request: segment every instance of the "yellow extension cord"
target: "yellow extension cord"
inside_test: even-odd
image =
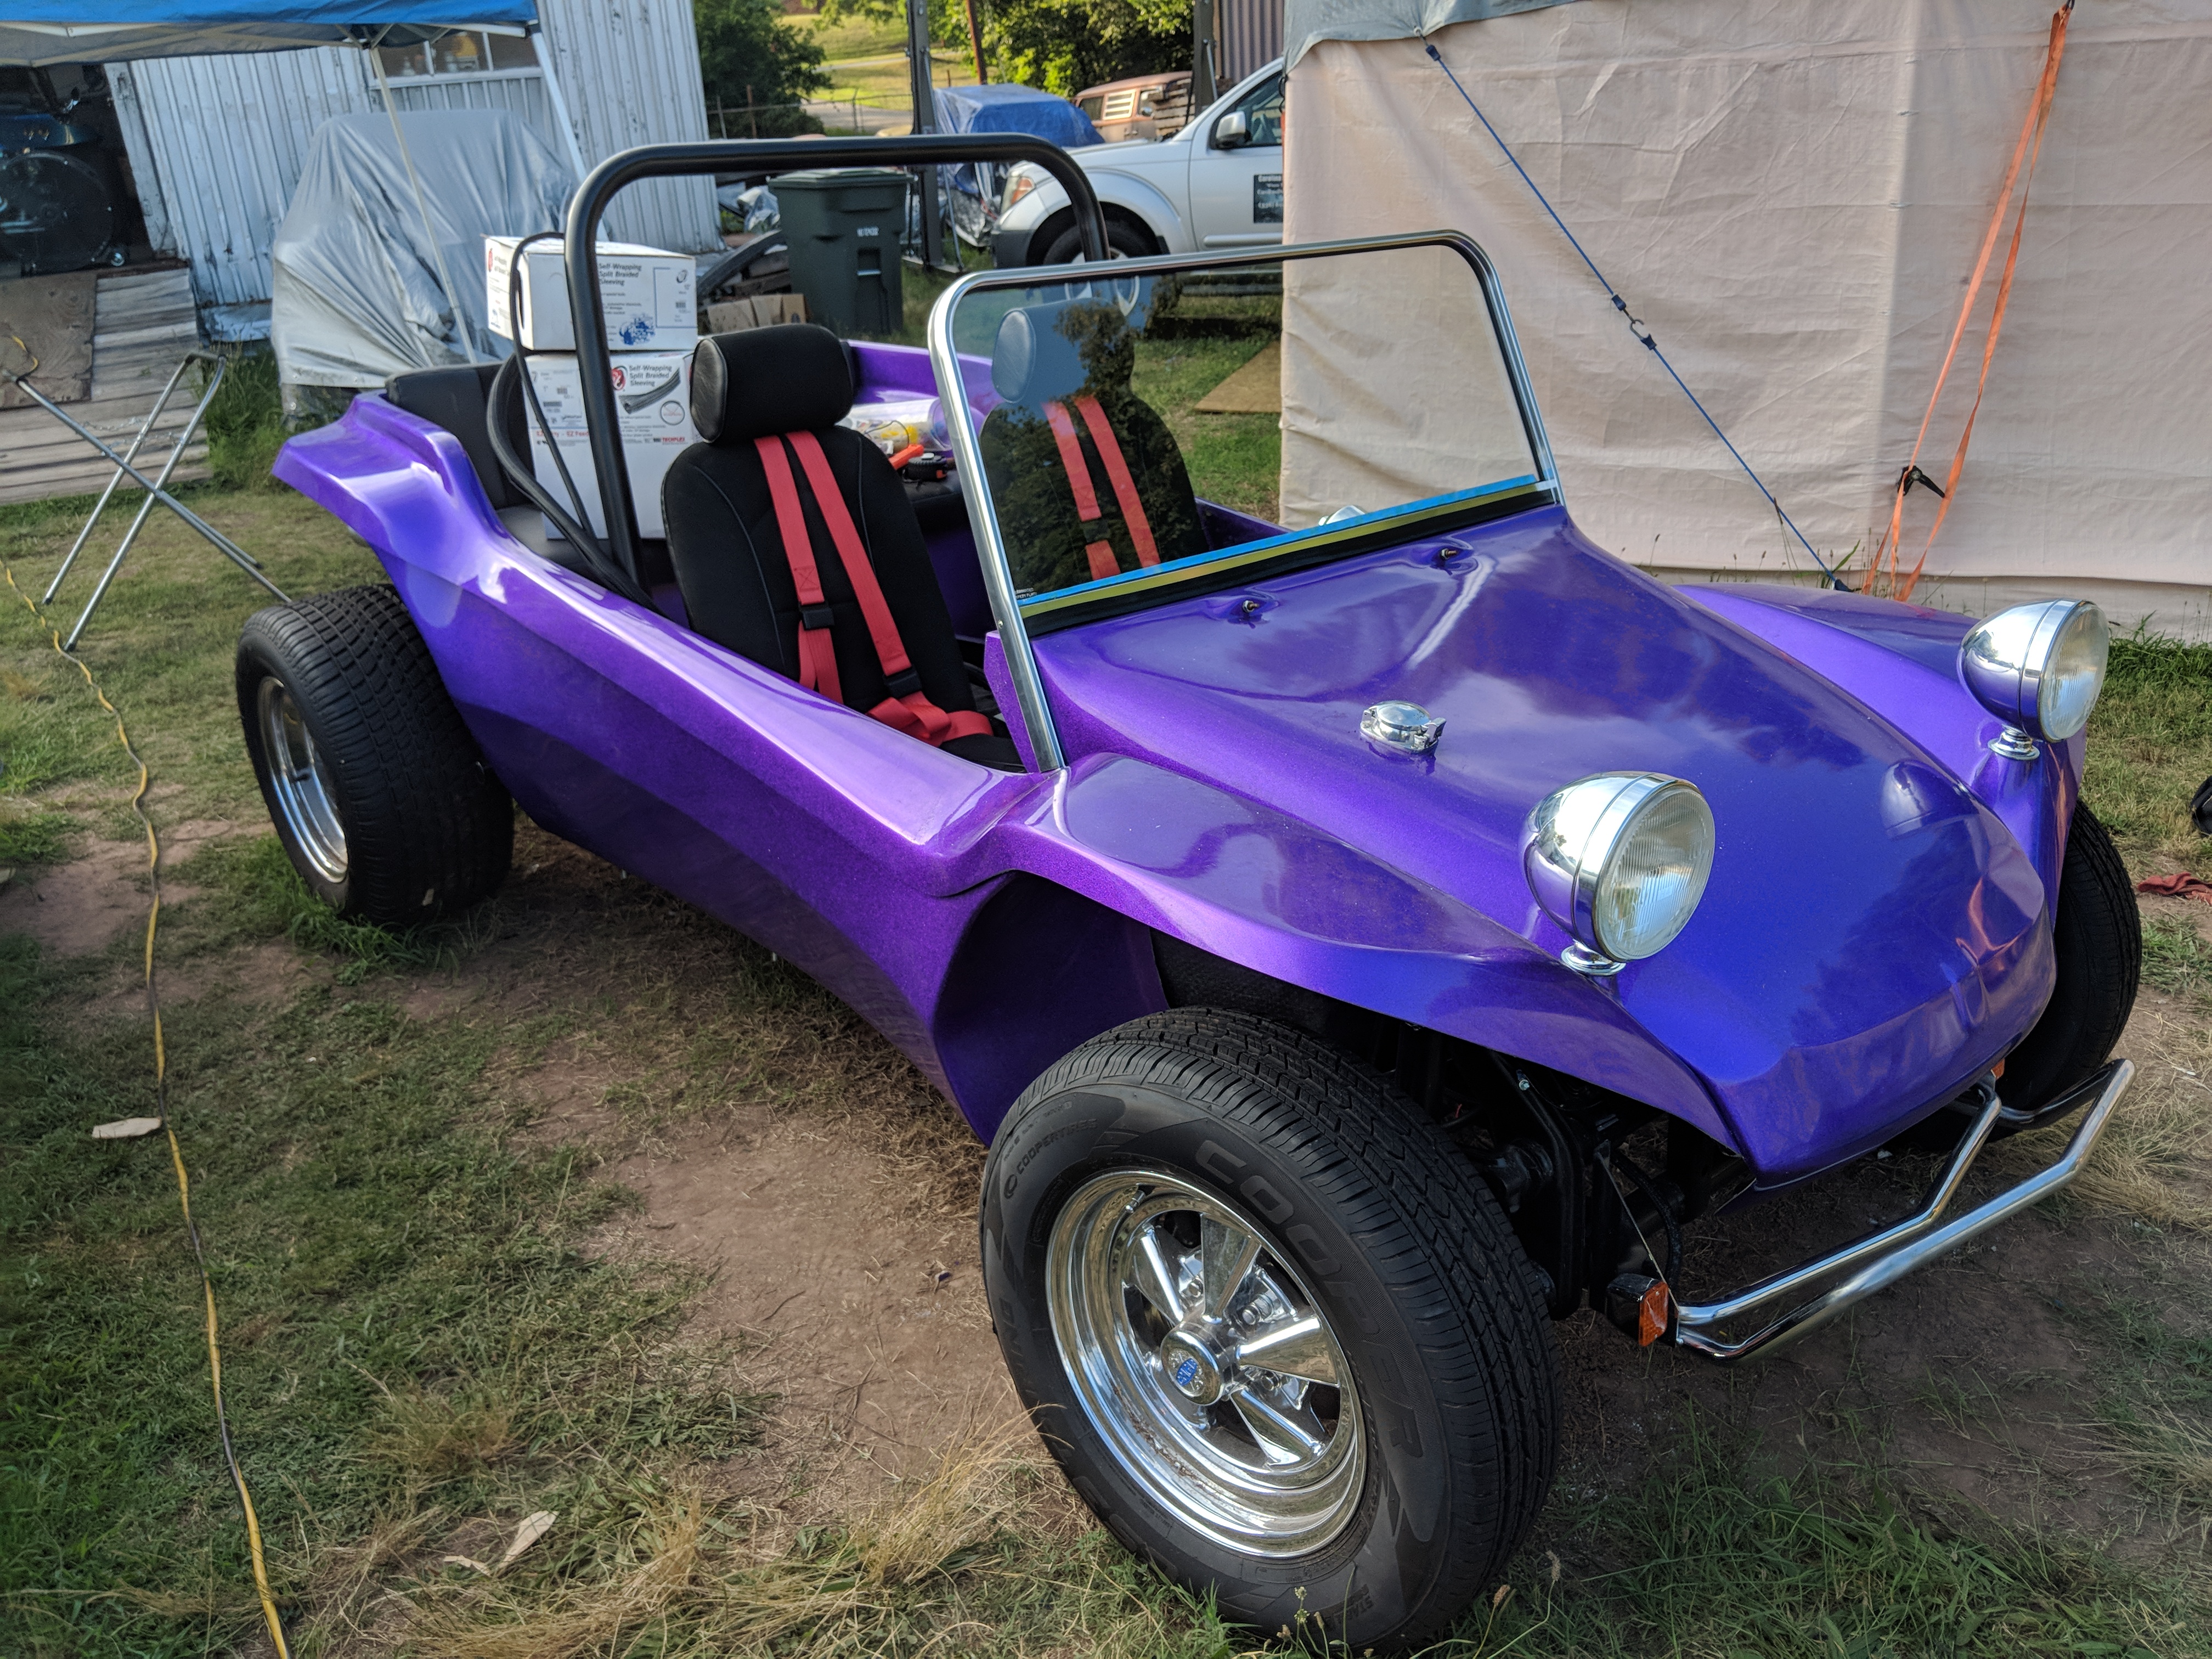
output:
[[[172,1158],[184,1219],[203,1285],[211,1384],[222,1449],[243,1507],[256,1590],[278,1659],[289,1659],[289,1647],[270,1590],[257,1514],[231,1441],[223,1398],[216,1304],[200,1238],[190,1209],[190,1181],[166,1101],[166,1062],[155,984],[154,948],[161,903],[158,838],[145,802],[150,782],[150,771],[132,744],[122,718],[82,659],[64,648],[61,636],[36,603],[17,586],[12,567],[0,562],[0,574],[48,635],[57,653],[76,667],[101,708],[114,720],[118,741],[138,770],[138,785],[130,804],[145,830],[152,891],[144,941],[144,980],[154,1039],[155,1102]]]

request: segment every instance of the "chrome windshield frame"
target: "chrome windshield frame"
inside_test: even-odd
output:
[[[1039,772],[1056,772],[1066,763],[1012,582],[1011,566],[1000,530],[952,334],[953,318],[961,301],[976,291],[1079,283],[1087,261],[1076,264],[978,271],[953,283],[936,301],[927,323],[927,347],[968,507],[982,575],[1022,717]],[[1106,282],[1190,270],[1281,264],[1288,260],[1441,246],[1459,254],[1476,276],[1536,468],[1535,488],[1563,500],[1552,453],[1495,268],[1480,246],[1462,232],[1442,231],[1111,260]]]

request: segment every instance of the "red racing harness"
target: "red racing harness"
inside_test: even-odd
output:
[[[1086,542],[1085,552],[1093,580],[1120,574],[1118,562],[1108,538],[1097,494],[1073,423],[1064,403],[1053,399],[1043,406],[1068,477]],[[1156,543],[1118,441],[1095,398],[1084,394],[1072,399],[1097,447],[1141,566],[1152,567],[1159,562]]]
[[[800,684],[841,704],[843,698],[834,656],[832,611],[823,594],[786,445],[795,450],[867,628],[890,695],[865,713],[887,726],[936,747],[955,738],[991,734],[990,720],[974,710],[945,711],[926,697],[820,443],[812,434],[803,432],[754,440],[762,459],[786,554],[801,608],[797,641]]]

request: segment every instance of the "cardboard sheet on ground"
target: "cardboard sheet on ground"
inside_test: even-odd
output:
[[[550,144],[514,112],[503,110],[403,111],[400,118],[465,316],[455,319],[386,115],[336,116],[316,131],[298,187],[274,237],[271,337],[282,381],[288,385],[368,388],[403,370],[467,361],[466,341],[480,361],[506,355],[507,345],[489,334],[483,280],[483,238],[555,229],[574,179]]]
[[[98,272],[88,270],[0,283],[0,367],[21,373],[26,348],[39,364],[38,372],[28,377],[33,386],[54,402],[67,404],[89,396]],[[0,410],[31,406],[34,401],[11,380],[0,382]]]
[[[1865,556],[1888,520],[1889,490],[1909,454],[2046,50],[2050,0],[1796,0],[1747,9],[1731,0],[1585,0],[1442,29],[1431,37],[1504,137],[1826,557]],[[2123,628],[2148,615],[2160,631],[2212,633],[2212,12],[2197,0],[2100,0],[2074,15],[2007,318],[1960,491],[1919,597],[1976,611],[2054,592],[2098,599]],[[1664,572],[1751,576],[1811,571],[1756,492],[1622,319],[1416,39],[1320,40],[1291,70],[1286,233],[1295,241],[1450,226],[1472,233],[1498,265],[1575,519],[1605,547]],[[1349,449],[1387,446],[1389,422],[1362,435],[1382,375],[1360,354],[1315,355],[1291,336],[1285,386],[1308,381]],[[1942,478],[1972,398],[2004,237],[1920,463]],[[1906,564],[1917,556],[1937,502],[1921,490],[1905,502]],[[1402,15],[1410,37],[1415,7],[1372,5],[1376,29]],[[1418,309],[1398,305],[1397,331],[1419,333]],[[1287,34],[1299,38],[1306,4],[1292,0]]]

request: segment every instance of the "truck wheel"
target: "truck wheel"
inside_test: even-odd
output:
[[[2069,834],[2054,920],[2057,985],[2040,1019],[2008,1057],[1999,1094],[2008,1106],[2031,1112],[2088,1077],[2106,1061],[2130,1018],[2138,987],[2142,952],[2140,912],[2126,869],[2107,832],[2086,804],[2076,804]]]
[[[282,842],[307,886],[341,915],[396,929],[466,908],[496,890],[511,865],[514,816],[509,797],[483,763],[398,593],[387,586],[362,586],[325,593],[259,611],[245,623],[237,653],[236,684],[247,750]]]
[[[1105,227],[1109,258],[1146,258],[1155,251],[1152,240],[1145,233],[1122,221],[1109,219]],[[1055,239],[1040,263],[1048,264],[1073,262],[1081,256],[1080,232],[1073,224]]]
[[[1309,1612],[1351,1649],[1433,1638],[1498,1575],[1539,1512],[1553,1477],[1561,1411],[1558,1353],[1534,1273],[1493,1198],[1455,1146],[1381,1077],[1305,1034],[1249,1014],[1182,1008],[1127,1024],[1075,1049],[1027,1089],[993,1143],[981,1218],[985,1278],[997,1333],[1018,1392],[1077,1492],[1122,1544],[1237,1619],[1271,1632]]]

